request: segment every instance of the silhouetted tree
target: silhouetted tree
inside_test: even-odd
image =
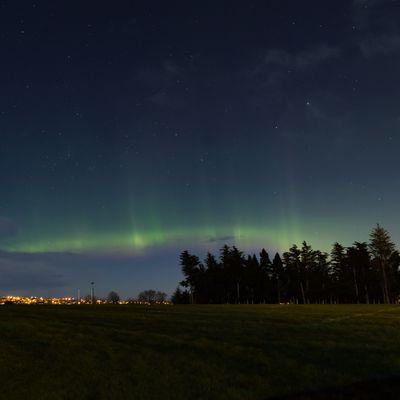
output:
[[[330,255],[332,260],[330,262],[331,266],[332,298],[331,303],[340,303],[348,301],[347,297],[348,297],[350,291],[349,286],[348,268],[346,256],[346,252],[345,247],[335,241]]]
[[[197,256],[185,251],[180,254],[181,269],[185,279],[180,283],[185,289],[177,288],[173,296],[173,301],[177,303],[193,302],[202,303],[278,303],[285,301],[296,303],[365,303],[392,302],[399,299],[400,285],[400,254],[395,250],[388,233],[378,225],[371,233],[371,243],[357,242],[347,248],[336,242],[330,254],[313,249],[305,240],[300,247],[294,245],[281,257],[277,252],[272,263],[266,250],[262,249],[258,257],[254,254],[245,256],[237,247],[225,245],[220,249],[219,259],[208,252],[203,264]]]
[[[358,254],[357,248],[353,246],[354,247],[349,247],[347,250],[347,260],[352,273],[352,278],[354,290],[354,295],[356,303],[360,303],[359,294],[358,272],[357,263],[358,265],[357,258]]]
[[[168,297],[166,293],[161,291],[157,291],[155,295],[155,302],[159,303],[163,303],[167,300],[167,296]]]
[[[258,256],[260,256],[259,269],[256,280],[257,279],[259,283],[259,289],[261,297],[261,301],[265,303],[266,302],[270,303],[275,302],[273,298],[274,294],[273,295],[273,290],[274,280],[272,266],[268,252],[263,248]]]
[[[184,287],[188,287],[191,299],[191,303],[194,303],[199,290],[201,275],[202,272],[204,272],[204,268],[201,266],[200,261],[198,257],[191,254],[186,250],[181,253],[180,258],[180,263],[182,272],[185,278],[180,284]]]
[[[173,294],[171,298],[172,303],[177,304],[189,304],[190,302],[190,296],[188,291],[187,290],[183,290],[178,286]]]
[[[146,290],[141,292],[140,292],[138,296],[138,300],[141,302],[154,303],[156,300],[156,291],[154,290]]]
[[[394,301],[397,302],[400,300],[400,254],[396,249],[392,254],[389,260],[389,270],[393,280],[393,285],[394,289],[393,291]]]
[[[352,246],[347,249],[347,261],[350,268],[352,272],[354,291],[355,299],[357,303],[363,302],[368,304],[370,303],[369,284],[371,273],[371,262],[367,243],[355,242]]]
[[[312,250],[312,257],[309,266],[309,289],[308,302],[315,303],[324,304],[330,302],[331,272],[331,267],[328,261],[328,254],[324,252],[317,250]]]
[[[305,272],[301,260],[301,250],[296,246],[298,245],[293,245],[289,250],[283,254],[283,260],[285,267],[288,279],[288,296],[291,302],[296,303],[300,302],[304,303],[306,302],[305,295],[304,286]]]
[[[218,262],[214,255],[208,252],[206,258],[204,262],[206,268],[205,275],[205,279],[204,288],[207,292],[202,296],[205,303],[220,303],[224,302],[224,275],[221,266]]]
[[[107,297],[107,301],[114,304],[118,304],[120,300],[120,297],[117,292],[113,291],[110,291]]]
[[[315,254],[311,246],[304,241],[300,252],[300,283],[303,301],[303,303],[310,303],[310,281],[312,274],[315,261]]]
[[[382,274],[382,280],[383,302],[386,303],[391,303],[391,283],[390,281],[392,277],[389,271],[390,266],[389,261],[393,254],[395,250],[394,245],[391,241],[391,239],[387,231],[378,224],[372,231],[370,235],[370,242],[369,246],[374,259],[373,262],[376,263]]]
[[[264,282],[265,277],[262,274],[259,262],[255,255],[251,256],[249,255],[247,258],[241,279],[242,283],[242,298],[243,302],[254,304],[260,302],[261,295],[265,300],[265,294],[263,293],[265,285]]]
[[[241,303],[241,296],[240,292],[243,281],[244,275],[245,261],[242,252],[238,250],[235,246],[230,247],[226,245],[221,249],[220,261],[221,260],[222,267],[225,273],[226,281],[226,297],[228,302]]]
[[[276,253],[273,260],[272,265],[272,280],[273,284],[272,289],[276,292],[276,297],[274,294],[272,298],[273,302],[277,302],[279,304],[281,301],[281,292],[283,285],[285,282],[283,263],[279,253]]]

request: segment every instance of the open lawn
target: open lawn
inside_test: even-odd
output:
[[[400,306],[391,305],[325,306],[276,305],[166,306],[0,306],[0,399],[136,399],[186,399],[240,399],[299,398],[299,393],[307,393],[300,398],[399,398],[400,382]]]

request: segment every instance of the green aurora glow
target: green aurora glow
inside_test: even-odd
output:
[[[18,252],[73,252],[119,250],[124,251],[143,252],[150,247],[188,245],[200,242],[211,243],[217,240],[216,238],[226,238],[227,243],[241,243],[246,245],[263,246],[269,243],[280,248],[285,248],[292,243],[300,240],[300,235],[254,227],[238,227],[214,229],[210,227],[191,229],[150,230],[141,232],[109,233],[98,233],[94,232],[89,234],[67,236],[62,238],[49,236],[38,239],[32,238],[22,238],[15,242],[2,246],[3,250]]]
[[[49,230],[40,234],[34,232],[19,235],[11,241],[2,244],[1,249],[5,251],[34,253],[51,252],[75,252],[79,253],[115,251],[125,253],[146,254],[154,248],[175,248],[179,251],[185,248],[198,247],[206,250],[226,243],[230,245],[234,244],[245,250],[254,250],[263,248],[285,251],[293,244],[299,244],[305,239],[314,246],[327,252],[342,228],[338,225],[333,232],[322,228],[323,223],[320,231],[315,231],[316,222],[301,222],[297,220],[291,220],[270,227],[258,225],[239,225],[187,227],[167,226],[160,224],[156,227],[138,230],[102,231],[95,227],[72,231],[62,233]]]

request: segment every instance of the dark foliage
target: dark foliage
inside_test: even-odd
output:
[[[107,301],[110,303],[114,304],[118,304],[120,300],[120,297],[117,292],[113,291],[112,291],[108,294],[107,299]]]
[[[154,303],[158,303],[160,304],[167,300],[167,294],[163,292],[150,289],[151,290],[146,290],[139,293],[138,297],[138,301],[152,304]]]
[[[171,298],[172,303],[177,304],[188,304],[190,303],[190,299],[189,292],[186,290],[182,290],[179,286],[175,291]]]
[[[203,304],[222,303],[240,304],[279,303],[284,302],[306,304],[373,303],[393,303],[398,301],[400,290],[400,254],[396,251],[387,231],[378,225],[371,232],[371,243],[357,242],[347,248],[338,243],[334,244],[330,255],[314,249],[304,241],[301,247],[294,245],[281,256],[276,252],[272,262],[266,250],[262,249],[258,258],[255,254],[246,256],[235,246],[224,245],[220,250],[219,259],[208,252],[203,264],[196,255],[192,255],[186,250],[180,255],[180,265],[185,279],[181,283],[185,290],[178,287],[172,298],[174,303],[199,303]]]

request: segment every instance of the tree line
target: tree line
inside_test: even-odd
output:
[[[138,294],[137,298],[130,298],[126,300],[127,303],[131,303],[135,304],[139,302],[143,303],[154,304],[162,304],[166,302],[169,296],[164,292],[150,289],[142,291]],[[82,299],[84,303],[90,303],[95,304],[99,299],[103,303],[115,304],[119,304],[121,300],[119,294],[115,291],[110,291],[106,298],[101,299],[91,295],[87,295]]]
[[[352,246],[346,247],[336,242],[329,254],[312,248],[308,243],[303,242],[301,246],[294,245],[281,255],[277,252],[271,261],[268,252],[263,248],[259,254],[246,255],[236,247],[225,245],[221,248],[218,258],[209,252],[203,262],[195,255],[186,250],[180,254],[180,265],[184,278],[171,298],[174,303],[190,303],[211,304],[216,303],[246,304],[269,303],[322,304],[361,303],[398,303],[400,290],[400,256],[387,231],[378,224],[371,232],[369,242],[354,242]]]

